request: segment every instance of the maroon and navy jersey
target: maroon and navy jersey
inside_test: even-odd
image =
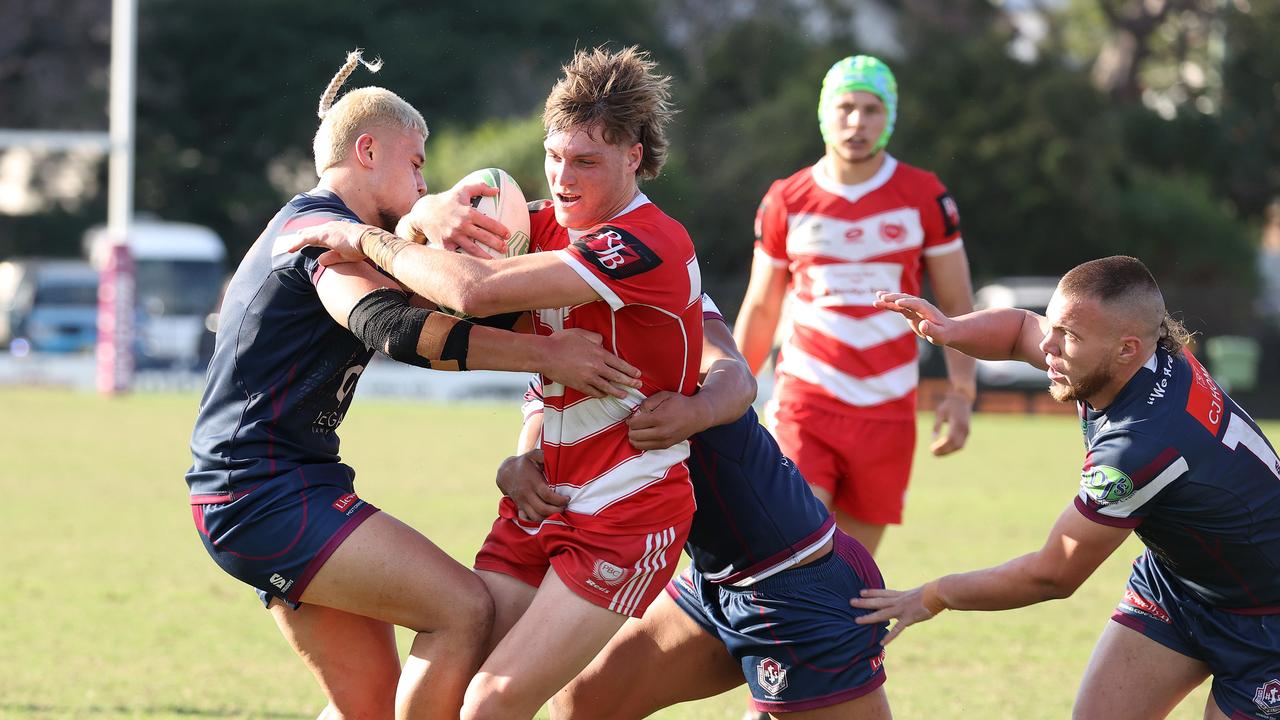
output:
[[[340,461],[337,428],[346,413],[358,380],[374,353],[331,317],[320,301],[314,284],[324,270],[316,260],[325,249],[313,246],[294,253],[287,252],[293,231],[332,220],[360,221],[335,194],[320,189],[298,195],[279,211],[246,255],[228,285],[221,308],[214,352],[191,441],[193,463],[186,476],[193,503],[219,503],[243,494],[261,482],[307,465],[309,482],[351,483],[355,472]]]
[[[834,534],[834,517],[814,495],[793,462],[783,455],[774,439],[760,423],[752,409],[732,423],[707,429],[691,437],[689,468],[698,507],[685,548],[697,569],[712,583],[746,586],[797,564],[822,545]]]
[[[1226,395],[1195,358],[1186,352],[1175,355],[1159,349],[1104,411],[1099,412],[1082,405],[1082,423],[1088,451],[1075,507],[1089,519],[1106,525],[1134,528],[1164,573],[1181,583],[1190,593],[1208,605],[1230,610],[1280,612],[1280,462],[1274,449],[1248,414]]]

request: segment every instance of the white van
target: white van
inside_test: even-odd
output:
[[[200,339],[205,329],[205,317],[215,309],[225,272],[225,247],[217,234],[209,228],[193,224],[140,219],[132,224],[128,244],[134,264],[139,336],[137,366],[142,367],[161,365],[191,367],[197,364]],[[86,233],[85,248],[92,264],[100,270],[105,264],[111,241],[105,227],[94,227]]]

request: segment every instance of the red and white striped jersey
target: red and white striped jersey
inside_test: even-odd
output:
[[[565,328],[580,328],[601,334],[605,348],[642,370],[642,387],[623,398],[593,398],[542,377],[544,400],[542,442],[549,485],[571,499],[565,514],[574,525],[600,532],[632,533],[647,528],[670,526],[693,515],[694,502],[685,461],[690,450],[686,441],[665,450],[639,451],[628,442],[626,420],[647,396],[662,390],[691,394],[696,390],[702,345],[701,280],[693,243],[683,226],[659,210],[642,193],[618,216],[588,231],[570,231],[557,224],[549,201],[531,206],[531,249],[554,252],[604,299],[572,307],[535,311],[536,332],[544,335]]]
[[[900,315],[873,308],[876,290],[919,294],[924,257],[963,251],[956,203],[934,174],[905,164],[887,155],[883,167],[870,179],[854,186],[835,183],[825,168],[825,160],[772,184],[756,214],[756,258],[788,268],[791,329],[781,347],[776,370],[775,400],[813,403],[839,413],[851,408],[884,418],[913,416],[918,376],[916,338]]]

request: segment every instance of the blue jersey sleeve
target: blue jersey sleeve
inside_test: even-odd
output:
[[[1162,492],[1187,472],[1188,464],[1176,449],[1162,442],[1131,432],[1122,430],[1099,435],[1092,443],[1081,473],[1080,487],[1075,502],[1077,508],[1085,517],[1104,525],[1133,528],[1138,526],[1156,505]]]

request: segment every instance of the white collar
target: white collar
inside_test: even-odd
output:
[[[899,162],[886,152],[883,165],[873,176],[864,182],[853,184],[845,184],[837,182],[828,171],[826,165],[829,159],[824,155],[811,169],[811,174],[816,184],[822,189],[830,193],[841,196],[850,202],[856,202],[865,196],[885,185],[895,172]]]
[[[596,226],[606,223],[616,218],[629,213],[650,202],[646,195],[642,192],[638,192],[631,202],[622,210],[613,216],[600,223],[597,223]],[[594,229],[594,227],[586,230],[567,229],[569,237],[571,243],[576,241],[592,229]]]

